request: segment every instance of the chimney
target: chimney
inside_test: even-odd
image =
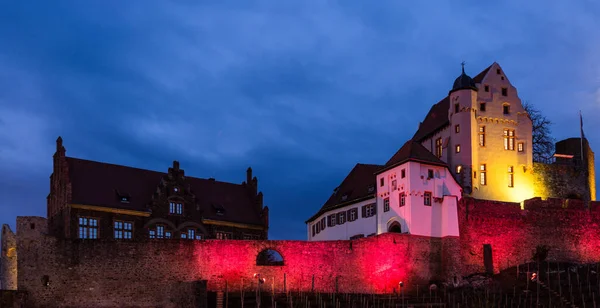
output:
[[[247,170],[247,178],[246,183],[250,185],[251,184],[252,174],[252,169],[250,166]]]

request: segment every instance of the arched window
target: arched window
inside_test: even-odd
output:
[[[388,232],[393,233],[401,233],[401,228],[400,224],[396,221],[391,224],[390,224],[388,228]]]
[[[280,253],[272,249],[265,249],[259,253],[257,257],[256,264],[260,266],[283,266],[284,262],[283,258]]]

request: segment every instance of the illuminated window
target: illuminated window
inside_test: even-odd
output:
[[[459,111],[459,105],[457,102],[454,107],[455,107],[455,113],[458,113]]]
[[[462,165],[457,165],[456,168],[456,173],[459,174],[461,173],[462,169]]]
[[[406,195],[403,191],[401,194],[400,192],[400,205],[399,205],[400,207],[405,206],[406,202]]]
[[[523,152],[524,150],[524,145],[521,141],[517,146],[518,152]]]
[[[384,202],[384,212],[388,212],[390,209],[389,202],[390,204],[389,198],[385,198],[383,204]]]
[[[117,239],[131,239],[132,237],[132,222],[120,221],[115,221],[114,224],[114,238]]]
[[[513,166],[509,166],[508,169],[508,187],[514,187],[514,170]]]
[[[174,190],[174,192],[179,192],[179,188],[177,187],[175,187]]]
[[[97,239],[98,237],[98,219],[94,218],[84,217],[79,217],[78,221],[79,223],[79,238],[82,239]]]
[[[405,178],[406,172],[405,174],[405,169],[402,169],[401,172],[401,178]]]
[[[230,232],[222,232],[218,231],[217,233],[216,231],[216,238],[221,240],[232,239],[232,233]],[[325,228],[321,228],[321,223],[317,223],[317,233],[321,232],[319,231]]]
[[[183,211],[183,207],[182,203],[180,203],[170,202],[170,206],[169,213],[172,214],[176,214],[181,215]]]
[[[479,129],[479,145],[481,146],[485,146],[485,126],[480,126]]]
[[[460,153],[461,149],[460,145],[456,145],[455,147],[455,151],[456,153]]]
[[[501,90],[502,96],[507,96],[507,88],[502,88]]]
[[[481,165],[480,166],[480,183],[481,185],[485,185],[487,184],[486,173],[486,166],[487,165],[483,164]]]
[[[442,156],[442,138],[438,138],[437,140],[436,138],[436,156],[439,158],[443,157]]]
[[[481,104],[480,102],[479,109],[481,111],[486,111],[486,104],[487,103],[483,102]]]
[[[504,104],[503,107],[503,114],[507,115],[510,114],[510,105],[506,104]]]
[[[170,231],[166,231],[165,234],[165,238],[169,239],[172,238],[172,233]]]
[[[149,238],[151,239],[155,239],[156,237],[156,231],[154,230],[149,230]]]
[[[455,125],[455,133],[459,133],[460,131],[460,125]]]
[[[504,149],[507,150],[514,150],[514,141],[515,135],[514,130],[504,129]]]
[[[164,238],[165,227],[162,225],[157,225],[156,228],[156,238]]]
[[[427,206],[431,206],[431,196],[432,196],[431,192],[425,192],[424,195],[424,205]]]

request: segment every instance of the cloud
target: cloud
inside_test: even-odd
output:
[[[33,7],[17,2],[0,5],[0,127],[0,169],[16,175],[15,166],[23,166],[35,180],[13,184],[36,192],[27,203],[27,209],[39,209],[47,190],[55,137],[63,134],[68,155],[164,171],[174,159],[180,160],[189,175],[235,181],[243,181],[243,171],[249,165],[255,166],[273,220],[272,232],[302,239],[303,220],[316,211],[356,162],[384,163],[413,133],[431,106],[446,95],[464,60],[468,72],[473,75],[498,60],[523,99],[532,102],[555,123],[554,130],[559,139],[577,134],[577,110],[592,114],[600,108],[600,39],[590,34],[600,27],[599,4],[590,0],[574,3],[513,0],[489,3],[466,1],[419,2],[379,1],[367,4],[361,1],[227,1],[209,4],[192,1],[104,1],[100,4],[60,1]],[[584,126],[593,146],[600,144],[598,125],[589,119]],[[8,202],[25,203],[19,192],[6,191]],[[285,225],[297,220],[296,231],[285,231]]]

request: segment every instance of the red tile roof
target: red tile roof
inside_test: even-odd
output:
[[[69,169],[69,175],[72,186],[72,204],[79,204],[100,206],[141,211],[148,211],[148,204],[152,201],[152,197],[162,179],[167,177],[166,173],[74,158],[66,157]],[[211,179],[204,179],[186,176],[185,180],[190,186],[191,192],[195,194],[197,203],[203,211],[204,218],[241,223],[263,225],[251,192],[246,185],[222,182]],[[225,208],[225,215],[217,215],[213,204],[220,205]],[[121,203],[116,193],[123,195],[130,195],[129,203]]]
[[[409,161],[413,161],[442,166],[447,166],[447,164],[442,161],[427,149],[419,142],[413,140],[409,140],[399,149],[377,173],[379,173],[397,166]]]
[[[318,212],[305,222],[308,223],[313,221],[325,212],[353,203],[361,201],[375,196],[376,191],[375,187],[376,181],[375,173],[384,166],[381,165],[365,164],[358,163],[350,172]]]

